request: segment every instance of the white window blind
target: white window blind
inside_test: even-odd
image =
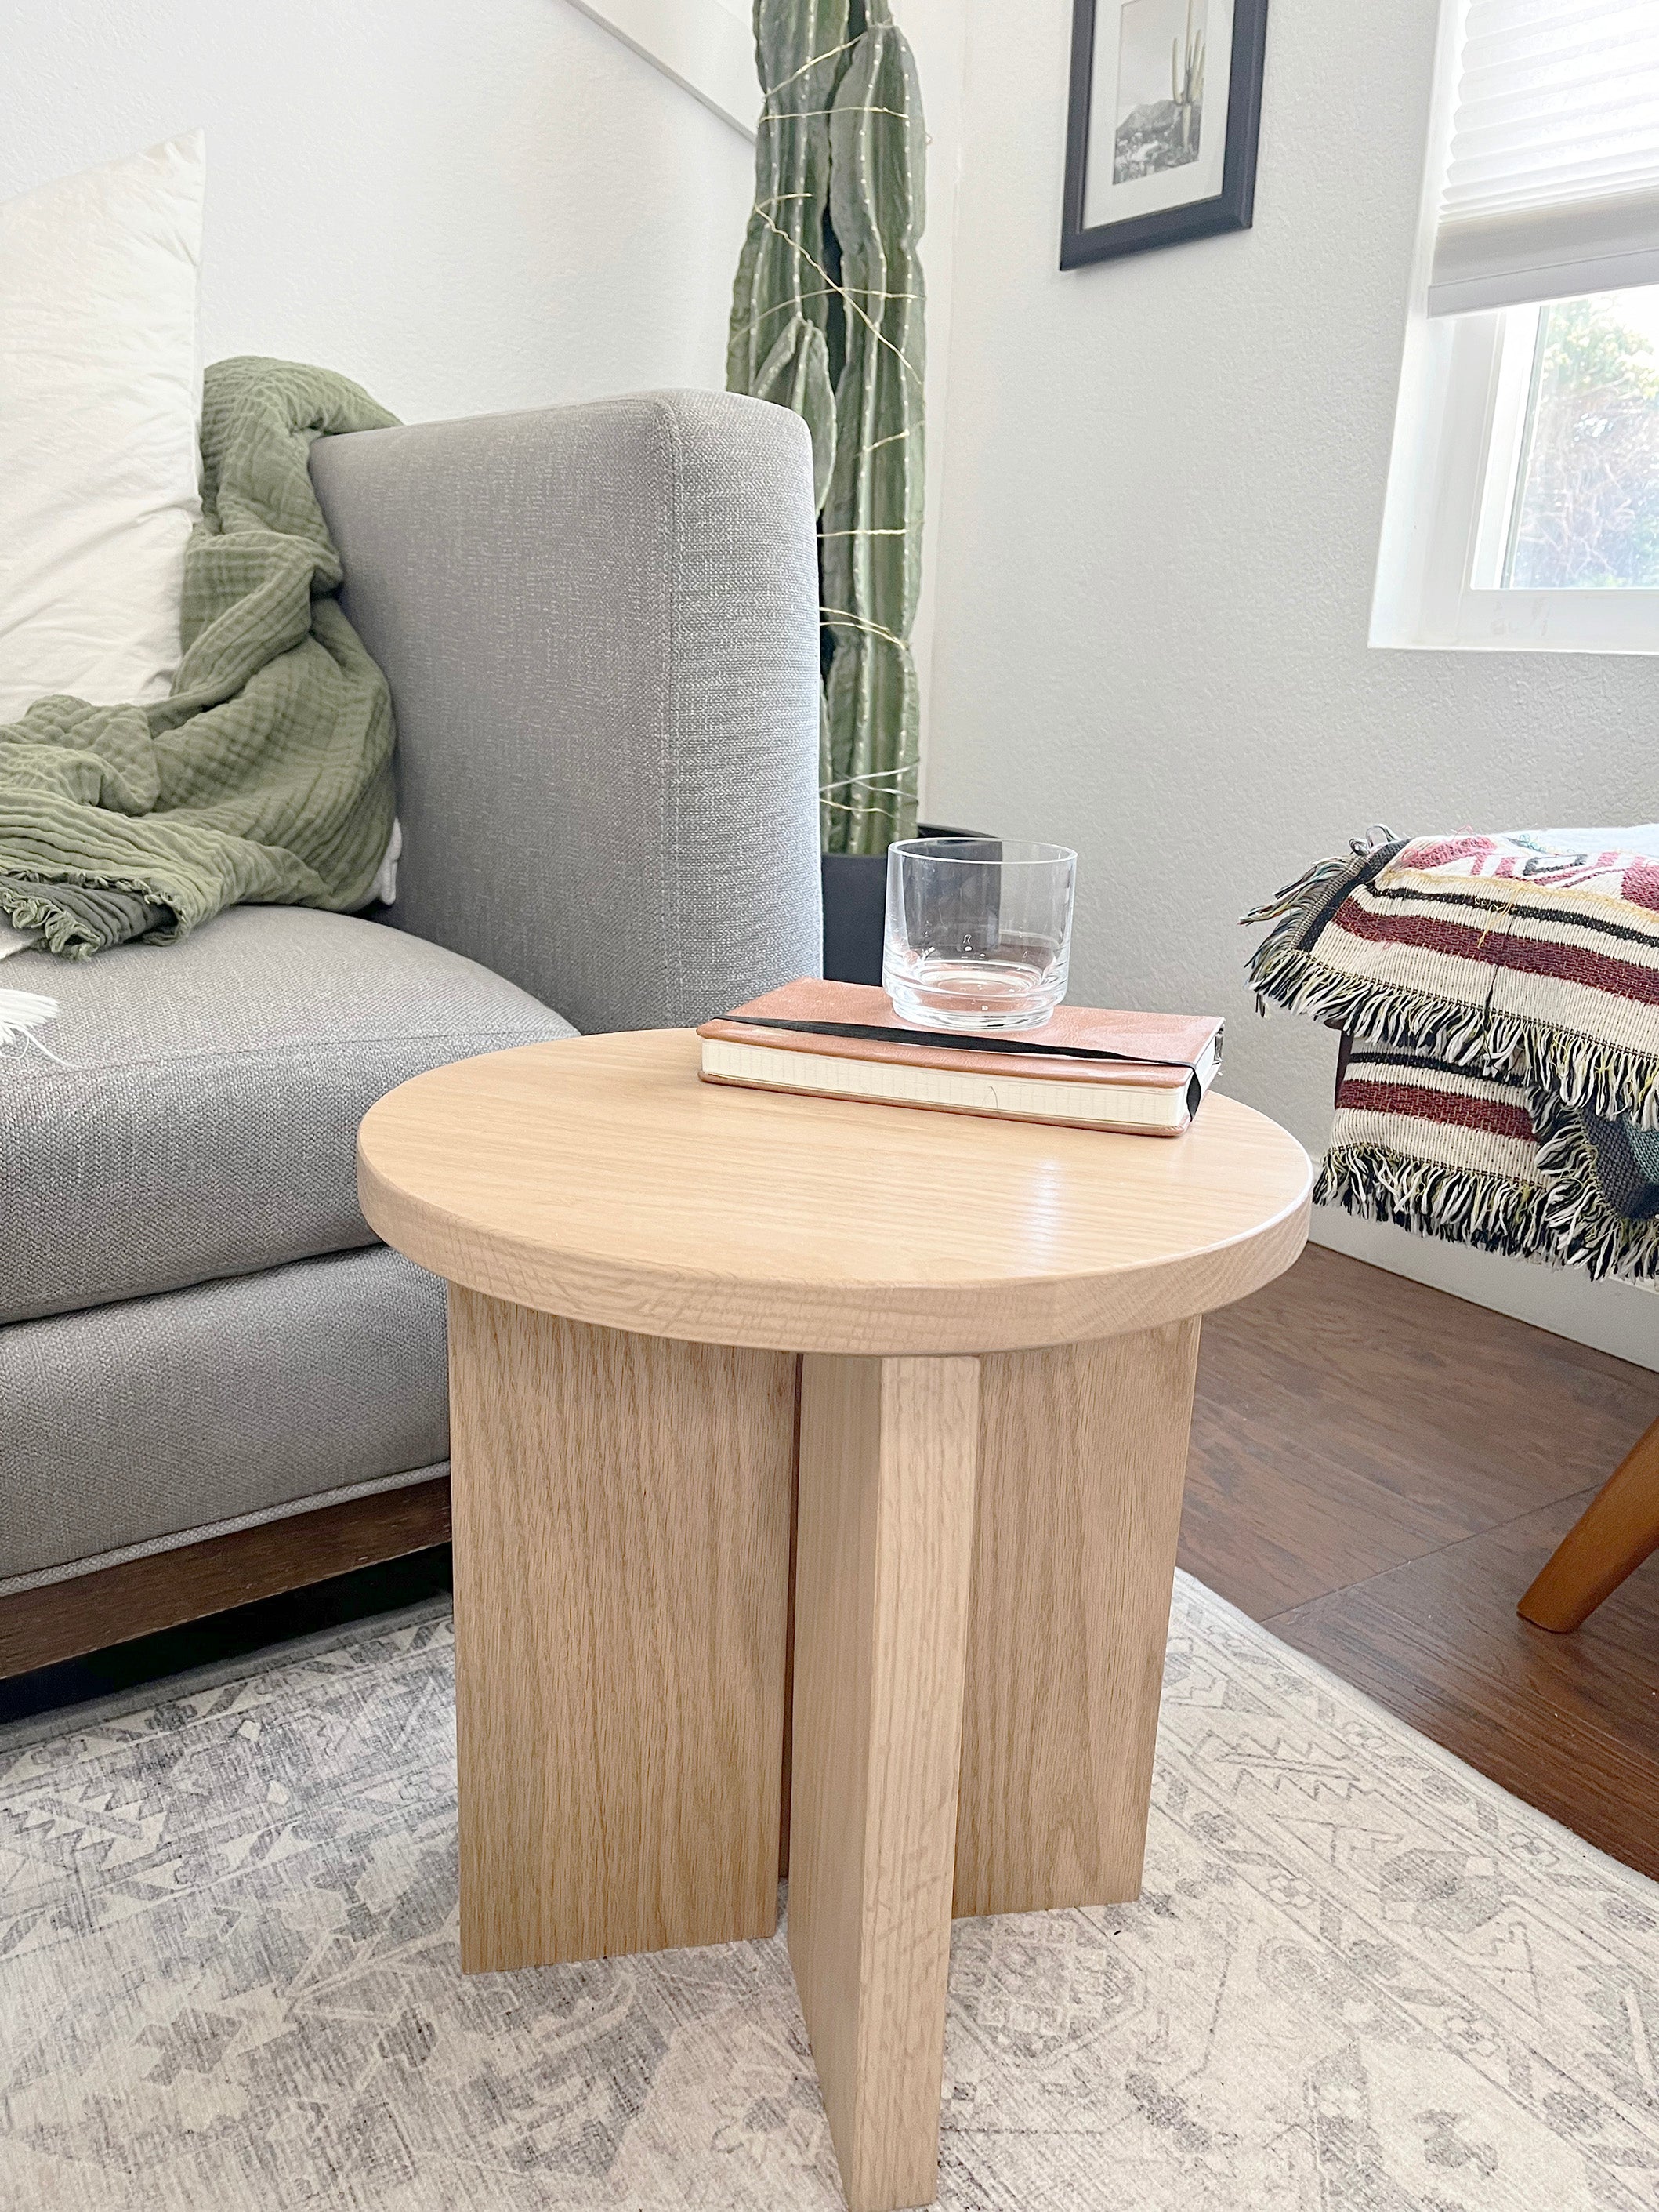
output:
[[[1492,309],[1659,282],[1659,0],[1468,0],[1449,164],[1434,252],[1428,307],[1437,314]]]

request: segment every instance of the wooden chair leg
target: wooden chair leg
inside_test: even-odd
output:
[[[1520,1616],[1540,1627],[1558,1633],[1576,1630],[1615,1588],[1659,1547],[1659,1420],[1645,1432],[1553,1554],[1518,1604]]]

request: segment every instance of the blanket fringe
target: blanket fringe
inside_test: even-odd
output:
[[[1638,1282],[1659,1280],[1659,1218],[1632,1219],[1613,1212],[1602,1200],[1598,1182],[1595,1149],[1582,1115],[1550,1097],[1535,1100],[1533,1109],[1540,1176],[1547,1179],[1547,1213],[1552,1245],[1564,1264],[1583,1267],[1594,1280],[1613,1276]]]
[[[1355,867],[1355,857],[1350,854],[1321,860],[1276,892],[1271,899],[1241,917],[1242,927],[1291,917],[1293,925],[1311,914],[1326,889]]]
[[[1352,1214],[1508,1256],[1543,1260],[1551,1264],[1567,1264],[1567,1255],[1555,1247],[1548,1225],[1548,1194],[1540,1187],[1426,1164],[1380,1146],[1334,1146],[1326,1156],[1314,1188],[1314,1203],[1339,1206]]]
[[[0,915],[15,929],[38,936],[43,948],[58,957],[74,960],[88,959],[96,948],[80,921],[62,906],[45,896],[0,895]]]
[[[124,873],[84,869],[40,876],[27,891],[14,888],[0,888],[0,918],[20,931],[38,936],[43,949],[63,959],[87,961],[101,947],[102,939],[88,933],[84,921],[51,896],[53,883],[126,892],[150,901],[154,895],[145,883]],[[185,933],[178,926],[150,933],[151,942],[168,942]]]
[[[1246,972],[1261,996],[1288,1010],[1342,1028],[1365,1043],[1450,1060],[1474,1074],[1520,1079],[1536,1097],[1547,1097],[1608,1120],[1630,1120],[1644,1127],[1659,1127],[1659,1054],[1620,1048],[1555,1029],[1530,1018],[1454,1006],[1392,984],[1337,976],[1276,930],[1255,950]]]
[[[1659,1281],[1659,1218],[1632,1219],[1614,1212],[1602,1199],[1588,1116],[1659,1129],[1659,1053],[1619,1048],[1527,1016],[1453,1004],[1400,984],[1337,974],[1301,940],[1347,878],[1356,878],[1377,859],[1377,839],[1356,840],[1349,854],[1321,860],[1243,919],[1274,924],[1246,963],[1260,1006],[1273,1004],[1343,1030],[1380,1050],[1439,1060],[1476,1075],[1523,1086],[1539,1145],[1537,1180],[1510,1180],[1444,1166],[1377,1146],[1337,1146],[1326,1154],[1313,1198],[1359,1216],[1501,1255],[1583,1268],[1590,1277]]]

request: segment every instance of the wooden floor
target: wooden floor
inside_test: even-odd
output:
[[[1186,1570],[1398,1716],[1612,1854],[1659,1877],[1659,1556],[1648,1562],[1576,1634],[1557,1638],[1518,1620],[1514,1605],[1546,1557],[1659,1409],[1659,1376],[1311,1245],[1296,1267],[1262,1293],[1206,1320],[1180,1559]]]

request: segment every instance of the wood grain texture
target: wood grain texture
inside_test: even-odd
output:
[[[795,1361],[795,1383],[793,1456],[793,1465],[790,1502],[788,1602],[787,1613],[783,1747],[780,1814],[779,1879],[787,1882],[789,1872],[789,1851],[793,1785],[793,1729],[797,1543],[799,1516],[799,1480],[802,1359]]]
[[[450,1330],[463,1966],[471,1972],[769,1935],[775,1928],[796,1364],[789,1355],[717,1349],[595,1329],[451,1288]]]
[[[276,1520],[0,1597],[0,1680],[61,1662],[443,1543],[450,1534],[449,1480],[441,1474],[398,1488]]]
[[[1328,1250],[1311,1246],[1287,1276],[1204,1323],[1180,1559],[1188,1571],[1472,1765],[1616,1856],[1659,1878],[1659,1563],[1639,1567],[1572,1636],[1549,1634],[1517,1618],[1515,1601],[1659,1410],[1659,1374]]]
[[[1305,1240],[1310,1168],[1298,1144],[1237,1101],[1212,1094],[1186,1135],[1167,1140],[732,1089],[697,1080],[698,1042],[689,1030],[574,1038],[472,1060],[416,1078],[374,1106],[359,1132],[359,1188],[366,1216],[387,1241],[437,1273],[498,1298],[632,1332],[707,1342],[854,1354],[963,1353],[1087,1340],[1182,1319],[1245,1295],[1290,1264]]]
[[[856,1360],[809,1357],[803,1364],[789,1948],[850,2212],[880,2212],[933,2203],[936,2188],[963,1668],[974,1517],[979,1380],[977,1363],[964,1359]]]
[[[1199,1336],[1195,1320],[1098,1343],[989,1357],[982,1362],[980,1480],[956,1850],[955,1911],[959,1915],[1016,1912],[1128,1899],[1139,1894]]]
[[[1559,1547],[1517,1604],[1521,1617],[1556,1634],[1577,1630],[1610,1595],[1659,1547],[1659,1420],[1638,1442]]]
[[[1343,1255],[1311,1245],[1291,1270],[1243,1303],[1208,1316],[1203,1334],[1181,1564],[1261,1620],[1575,1494],[1598,1489],[1659,1412],[1659,1375]]]

